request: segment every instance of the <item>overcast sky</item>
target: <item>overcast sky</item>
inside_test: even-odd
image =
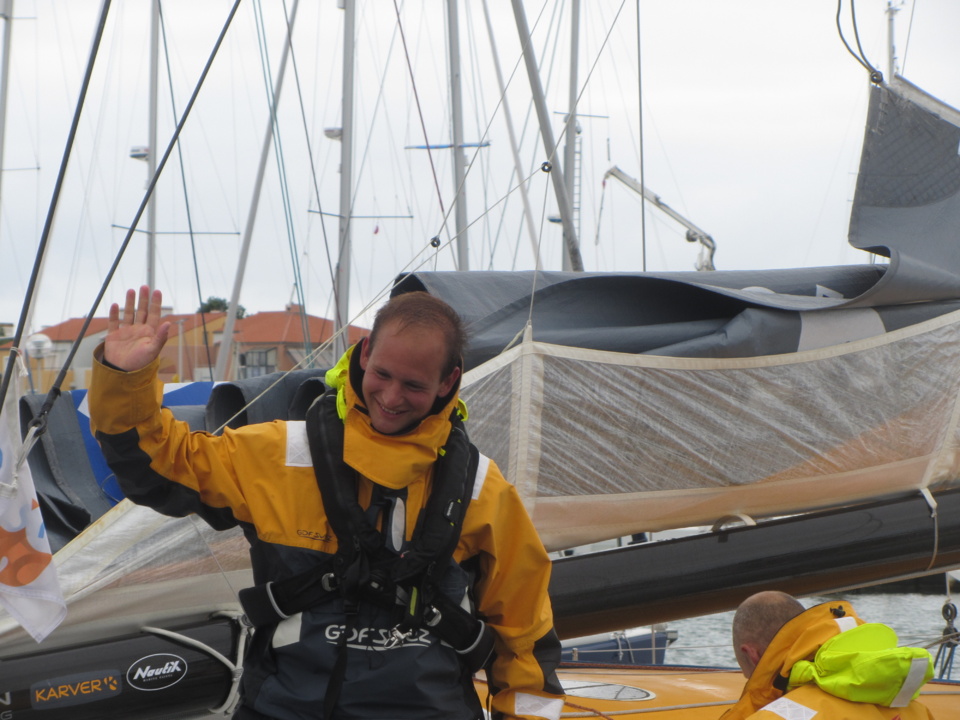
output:
[[[836,0],[590,0],[582,4],[579,75],[580,107],[579,220],[583,260],[587,270],[642,270],[643,258],[638,197],[624,187],[601,178],[612,164],[640,178],[640,117],[636,12],[639,4],[644,179],[648,187],[716,239],[718,270],[865,263],[869,258],[846,245],[847,222],[866,115],[867,72],[846,52],[836,31]],[[454,253],[446,246],[431,255],[430,237],[450,238],[442,219],[452,209],[451,151],[435,151],[432,159],[412,146],[429,143],[450,143],[444,1],[400,2],[404,47],[392,1],[362,0],[358,4],[355,184],[351,312],[359,315],[410,262],[452,270]],[[255,21],[258,4],[244,0],[181,139],[191,222],[197,234],[197,270],[192,257],[180,166],[174,155],[158,187],[158,283],[176,312],[193,312],[203,296],[230,296],[268,112]],[[146,185],[146,163],[129,158],[130,147],[147,143],[148,0],[114,2],[72,156],[40,286],[33,329],[87,313],[125,234]],[[278,121],[290,196],[287,220],[272,155],[240,302],[250,311],[279,309],[296,298],[296,277],[310,313],[330,317],[331,282],[327,256],[336,252],[340,146],[322,131],[341,124],[342,12],[333,0],[303,0],[293,37],[298,79],[288,70]],[[101,3],[90,0],[16,0],[0,217],[0,321],[17,322]],[[505,119],[480,0],[460,5],[465,141],[489,140],[489,148],[469,149],[468,208],[471,268],[532,268],[533,253],[520,216]],[[556,214],[548,176],[535,170],[547,156],[533,133],[536,120],[509,1],[488,0],[503,73],[544,267],[560,268],[560,228],[541,219]],[[955,29],[960,27],[960,4],[954,0],[910,0],[895,4],[897,60],[906,77],[951,105],[960,105]],[[230,7],[224,0],[166,0],[164,7],[176,107],[181,112]],[[569,3],[528,0],[525,5],[557,138],[569,103]],[[684,229],[654,210],[647,210],[646,264],[649,270],[693,270],[697,249],[683,241]],[[860,41],[869,61],[887,71],[887,0],[855,2]],[[107,303],[145,280],[145,243],[137,234],[107,295]],[[284,28],[280,0],[262,4],[271,74],[276,74]],[[164,148],[173,126],[165,60],[161,59],[159,145]],[[848,0],[843,2],[842,24],[849,43],[855,45]]]

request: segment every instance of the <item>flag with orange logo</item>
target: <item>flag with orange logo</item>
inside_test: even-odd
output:
[[[37,642],[41,642],[64,618],[66,610],[28,463],[22,455],[17,406],[17,382],[13,382],[8,389],[7,398],[0,412],[0,604]]]

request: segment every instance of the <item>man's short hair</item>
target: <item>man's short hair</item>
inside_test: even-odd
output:
[[[417,291],[400,294],[392,298],[377,311],[369,340],[371,348],[375,345],[379,331],[385,326],[394,322],[399,323],[399,330],[412,326],[440,330],[443,334],[447,350],[447,356],[442,368],[442,377],[447,377],[461,361],[467,339],[463,321],[454,309],[444,301],[425,292]]]
[[[777,591],[765,591],[751,596],[740,605],[734,616],[732,631],[735,645],[745,642],[753,642],[765,650],[782,626],[804,611],[803,605],[790,595]]]

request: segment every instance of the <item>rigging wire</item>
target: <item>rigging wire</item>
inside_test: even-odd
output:
[[[12,343],[7,365],[0,386],[0,408],[3,407],[11,379],[14,360],[14,349],[18,350],[21,342],[28,313],[31,306],[45,252],[71,152],[78,128],[81,114],[89,87],[96,58],[105,27],[108,12],[111,4],[110,0],[103,0],[79,95],[47,214],[21,313]],[[86,319],[80,338],[88,326],[93,313]],[[69,361],[58,379],[61,384]],[[79,338],[69,359],[75,354]]]
[[[299,105],[310,167],[310,174],[313,185],[314,194],[316,198],[321,227],[331,286],[335,285],[335,272],[330,251],[328,236],[320,196],[317,174],[310,137],[298,67],[292,41],[292,27],[286,11],[286,1],[284,0],[284,12],[287,25],[287,35],[290,39],[290,57],[299,101]]]
[[[490,135],[490,131],[497,113],[502,105],[504,104],[506,92],[513,80],[523,60],[523,52],[518,57],[513,70],[510,75],[508,82],[504,84],[504,88],[499,99],[489,120],[481,135],[476,148],[465,170],[463,181],[460,186],[456,189],[456,195],[460,195],[463,191],[463,186],[467,179],[471,174],[483,144]],[[542,18],[546,8],[546,4],[543,4],[534,24],[534,29],[538,26]],[[525,134],[526,128],[532,113],[533,103],[531,100],[528,110],[524,128],[522,135]],[[550,26],[552,27],[555,20],[559,23],[558,16],[558,6],[554,5],[554,14],[551,17]],[[489,213],[489,209],[477,217],[478,220],[485,217]],[[558,44],[554,43],[554,56],[557,51]],[[446,228],[447,217],[445,214],[443,227]],[[539,151],[535,147],[533,152],[534,158]],[[514,264],[516,261],[516,255],[519,249],[515,249],[515,253]],[[535,258],[537,265],[540,262],[539,257]],[[541,237],[539,242],[542,242],[542,223],[541,226]],[[467,225],[468,228],[473,225],[476,221]],[[536,160],[532,159],[530,164],[534,164]],[[553,158],[549,158],[547,162],[552,162]],[[518,189],[520,185],[516,185],[514,190]],[[537,171],[534,171],[529,177],[531,177]],[[528,45],[532,38],[528,38]],[[451,240],[457,240],[454,236]],[[547,32],[548,37],[552,34]]]
[[[234,415],[227,419],[217,428],[213,430],[213,434],[218,434],[231,425],[234,420],[243,416],[247,409],[268,394],[290,374],[298,370],[308,362],[312,362],[328,349],[332,347],[338,338],[349,329],[345,326],[312,350],[310,355],[297,363],[289,370],[277,372],[274,380],[246,403]],[[414,273],[431,263],[438,252],[443,250],[443,244],[436,247],[431,245],[422,249],[404,266],[397,271],[397,276]],[[351,323],[371,310],[391,293],[392,283],[382,288],[351,320]],[[516,185],[492,204],[490,210],[500,205],[516,190]],[[537,172],[544,172],[544,168],[538,168],[529,176],[519,182],[528,182]],[[482,219],[486,213],[468,224],[467,230]],[[544,202],[544,216],[546,206],[547,190],[545,185]],[[446,245],[452,244],[456,238],[451,238],[446,241]]]
[[[907,36],[904,45],[903,55],[901,63],[901,75],[905,75],[905,68],[914,19],[915,17],[916,4],[917,0],[915,0],[911,7],[909,23],[908,24]]]
[[[644,162],[643,112],[642,73],[641,28],[640,0],[636,1],[636,36],[638,105],[638,134],[640,149],[640,181],[641,189],[645,187]],[[641,232],[642,254],[642,271],[647,272],[647,246],[646,223],[646,203],[641,201]]]
[[[98,110],[95,115],[96,123],[93,133],[93,144],[90,150],[90,161],[88,167],[82,153],[72,159],[74,170],[83,177],[81,198],[79,202],[80,215],[75,225],[75,233],[72,240],[73,251],[70,264],[69,281],[60,311],[61,317],[68,317],[71,310],[76,304],[74,297],[77,290],[76,278],[80,275],[80,263],[85,251],[89,252],[97,267],[101,267],[101,259],[97,242],[92,242],[87,250],[82,242],[85,232],[96,237],[96,230],[93,226],[90,209],[91,201],[98,189],[104,198],[115,197],[117,193],[116,185],[112,188],[106,188],[100,168],[101,146],[104,135],[103,128],[106,121],[108,100],[107,93],[103,93]],[[105,61],[101,56],[100,62],[104,77],[111,77],[115,68],[118,49],[123,43],[118,33],[113,35],[109,48],[102,47],[98,53],[99,57],[106,53]],[[122,22],[125,10],[122,4],[113,21],[118,25]],[[45,258],[39,274],[44,275]],[[64,75],[67,67],[62,67]]]
[[[836,24],[840,39],[852,57],[866,69],[870,75],[871,82],[878,84],[883,82],[883,75],[881,71],[873,66],[867,59],[863,51],[860,41],[855,12],[855,0],[850,0],[851,15],[856,43],[859,51],[859,55],[852,50],[843,33],[841,24],[842,0],[838,0],[837,7]]]
[[[446,241],[441,243],[436,235],[428,246],[422,249],[396,274],[403,274],[418,271],[432,262],[435,263],[438,255],[447,247],[452,251],[452,245],[456,238],[450,236],[448,231]],[[226,427],[261,397],[267,394],[291,372],[298,369],[333,345],[340,333],[346,332],[346,327],[314,349],[311,354],[289,371],[278,373],[278,378],[244,406],[234,417],[227,420],[220,428]],[[412,83],[416,106],[425,143],[430,148],[422,108],[413,72],[412,64],[397,1],[394,0],[394,6],[397,17],[397,26],[404,49],[407,68]],[[550,162],[542,164],[525,177],[519,179],[517,183],[508,189],[505,194],[487,206],[485,210],[467,225],[468,230],[503,204],[521,185],[529,183],[538,172],[549,173]],[[614,28],[627,1],[623,0],[608,28],[603,43],[594,59],[577,99],[582,97],[599,63],[600,56],[609,43]],[[389,295],[392,284],[381,289],[354,318],[357,318],[368,312]],[[442,229],[447,229],[447,214],[442,201],[436,169],[430,153],[430,166],[433,174],[434,184],[439,200],[444,219]],[[549,189],[547,183],[544,187],[544,192],[540,226],[540,235],[538,239],[538,248],[542,246]],[[485,140],[492,126],[493,119],[503,100],[503,95],[493,112],[480,140]],[[518,59],[506,85],[508,87],[516,73],[522,59]],[[479,147],[467,167],[468,174],[473,166]],[[538,264],[534,273],[534,283],[536,283],[536,276],[541,269]],[[538,17],[539,21],[546,6],[544,4]],[[528,106],[527,121],[530,117],[530,111]],[[532,319],[532,303],[529,315]],[[381,94],[384,86],[381,82]],[[318,204],[319,206],[319,194],[317,190]],[[355,199],[351,198],[351,207]],[[531,292],[531,302],[533,299],[533,292]],[[556,20],[556,14],[552,17]]]
[[[405,58],[409,74],[416,107],[426,148],[433,180],[443,220],[442,226],[450,236],[447,224],[448,215],[445,209],[436,169],[431,149],[416,82],[411,61],[410,54],[397,0],[393,0],[394,7]]]
[[[450,247],[456,238],[450,238],[448,232],[448,238],[444,243],[440,242],[438,237],[434,237],[429,246],[421,249],[398,273],[415,272],[431,262],[435,262],[438,254],[444,250],[444,246]],[[540,165],[527,176],[519,179],[516,185],[509,188],[504,195],[488,205],[480,215],[468,224],[468,228],[472,227],[498,208],[523,184],[527,184],[538,171],[544,172],[548,169]],[[400,9],[396,0],[394,0],[394,8],[398,18],[397,29],[403,43],[408,73],[413,80],[413,74],[412,64],[403,26],[400,20]],[[615,24],[627,0],[624,0],[607,32],[603,47],[598,52],[598,56],[594,61],[580,94],[582,96],[588,82],[599,62],[599,55],[607,45],[612,33],[612,28]],[[302,361],[296,364],[294,370],[300,368],[307,362],[312,360],[332,345],[337,335],[329,339],[313,349],[312,353]],[[376,295],[355,317],[359,317],[373,308],[390,293],[390,286],[385,286]],[[414,79],[413,89],[420,122],[426,145],[429,145],[422,108]],[[546,214],[546,205],[549,195],[548,190],[545,185],[541,223],[540,224],[541,230],[539,242],[542,246],[543,238],[543,228],[545,224],[543,220]],[[287,373],[282,373],[276,382],[272,384],[256,397],[252,399],[246,406],[247,407],[256,402],[258,398],[270,391],[273,386],[281,381]],[[435,188],[439,198],[440,194],[436,169],[431,154],[430,163],[433,174]],[[486,138],[494,121],[491,119],[484,131],[482,139]],[[446,214],[441,197],[440,201],[445,220],[442,227],[446,227]],[[520,63],[518,59],[510,78],[512,80]],[[315,191],[317,195],[319,206],[319,192],[315,184]],[[468,167],[468,171],[474,164],[473,159]],[[223,426],[227,425],[235,418],[231,418]],[[345,332],[347,328],[343,328],[339,332]],[[381,97],[383,86],[381,82]],[[378,106],[381,101],[378,97]],[[537,271],[541,270],[538,264]]]
[[[182,146],[178,139],[177,148],[188,230],[200,311],[199,310],[203,332],[203,339],[210,381],[213,381],[213,363],[207,328],[205,307],[200,280],[195,238],[184,166]],[[159,19],[170,95],[171,109],[174,122],[176,122],[177,114],[169,50],[162,2],[158,2]],[[183,371],[178,367],[178,372]]]
[[[297,248],[289,186],[287,179],[285,156],[283,150],[278,118],[276,111],[270,114],[274,129],[271,134],[277,163],[278,174],[288,245],[290,250],[292,267],[301,324],[305,357],[311,355],[311,345],[308,320],[306,314],[306,305],[299,263],[299,254]],[[274,91],[268,51],[266,43],[266,29],[263,17],[262,5],[258,0],[255,4],[255,20],[265,88],[269,102],[275,96]],[[291,26],[286,7],[285,1],[283,7],[287,31],[286,36],[289,40],[292,52]]]
[[[366,138],[355,175],[355,184],[351,191],[350,204],[350,220],[353,219],[361,179],[367,166],[373,142],[373,129],[381,109],[384,105],[384,98],[386,86],[386,72],[382,72],[376,98],[370,120]],[[393,53],[397,36],[401,30],[395,25],[386,54],[387,64]],[[357,280],[360,280],[359,272],[355,264],[351,264],[351,268]]]
[[[136,230],[139,221],[188,117],[239,6],[240,0],[235,0],[223,27],[216,41],[182,116],[148,185],[137,211],[118,252],[95,299],[90,311],[86,317],[56,379],[39,411],[30,424],[30,428],[37,428],[37,435],[41,434],[45,428],[47,416],[54,403],[61,393],[61,386],[98,307]],[[5,390],[6,384],[0,391],[0,400]],[[104,0],[107,5],[110,0]],[[62,174],[65,164],[61,169]]]

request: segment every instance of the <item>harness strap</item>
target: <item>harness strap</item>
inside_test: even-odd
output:
[[[279,622],[297,613],[319,604],[339,594],[338,587],[340,583],[333,572],[333,562],[332,557],[327,563],[281,581],[264,583],[240,590],[238,595],[248,622],[255,627],[261,627]]]

